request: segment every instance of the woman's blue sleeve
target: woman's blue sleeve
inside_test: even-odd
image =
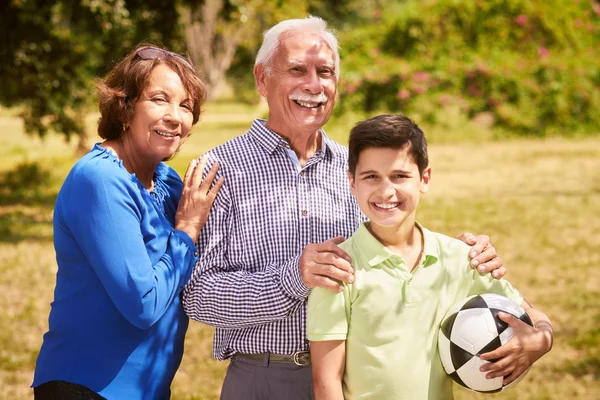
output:
[[[140,328],[147,328],[159,320],[169,306],[178,295],[189,278],[197,257],[193,240],[184,232],[174,230],[159,221],[147,221],[148,216],[142,213],[142,196],[136,183],[125,177],[107,176],[106,171],[95,171],[90,173],[73,176],[73,180],[62,199],[63,221],[71,232],[117,308],[129,322]],[[156,264],[151,262],[146,243],[153,241],[160,243],[160,235],[168,235],[164,252]],[[143,237],[141,223],[152,223],[156,237]],[[161,249],[158,244],[155,249]]]

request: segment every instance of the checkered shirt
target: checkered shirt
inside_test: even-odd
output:
[[[347,178],[347,149],[331,140],[322,132],[322,146],[300,170],[288,155],[289,145],[282,137],[265,127],[265,120],[255,120],[248,132],[208,152],[208,167],[218,160],[220,164],[219,175],[225,176],[225,182],[217,196],[207,223],[202,230],[197,243],[200,255],[191,278],[183,292],[183,307],[190,318],[216,327],[213,348],[213,357],[221,360],[229,358],[236,352],[289,354],[308,349],[305,325],[307,298],[310,292],[299,277],[299,259],[304,247],[310,243],[319,243],[337,236],[350,237],[364,219],[349,189]]]

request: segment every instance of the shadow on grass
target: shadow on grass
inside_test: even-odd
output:
[[[57,195],[56,189],[52,184],[50,171],[41,167],[38,163],[25,162],[18,165],[11,170],[0,172],[0,242],[16,243],[25,240],[52,240],[52,211]]]

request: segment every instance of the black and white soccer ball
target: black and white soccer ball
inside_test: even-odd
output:
[[[531,319],[523,309],[515,302],[503,296],[494,294],[482,294],[469,297],[455,305],[447,314],[442,321],[438,338],[438,347],[441,360],[446,373],[458,384],[468,389],[478,392],[496,393],[515,385],[526,375],[528,369],[518,378],[506,386],[502,385],[503,377],[487,379],[484,373],[479,370],[480,366],[489,362],[478,358],[481,354],[494,350],[509,341],[513,334],[512,328],[498,317],[499,311],[511,314],[527,324],[533,326]]]

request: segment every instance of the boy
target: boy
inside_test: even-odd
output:
[[[535,309],[505,280],[496,280],[488,275],[480,275],[469,267],[468,246],[460,241],[425,229],[415,219],[420,193],[427,193],[431,175],[425,138],[418,126],[402,115],[381,115],[357,124],[350,133],[348,176],[353,194],[369,222],[362,224],[352,237],[339,246],[352,257],[356,279],[339,293],[317,288],[309,296],[307,329],[310,342],[314,391],[316,400],[397,399],[452,399],[452,380],[445,374],[437,353],[437,334],[442,318],[455,303],[471,294],[496,293],[513,299],[525,309],[534,323],[534,328],[509,315],[501,316],[514,330],[514,336],[507,344],[492,352],[482,355],[482,359],[496,361],[483,365],[482,370],[489,371],[488,377],[505,376],[504,384],[511,382],[552,347],[552,327],[546,315]]]

